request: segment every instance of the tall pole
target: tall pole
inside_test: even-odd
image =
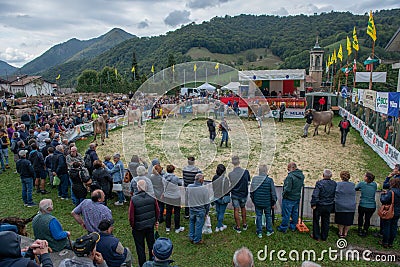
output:
[[[185,78],[186,80],[185,73],[185,68],[183,71],[183,84],[185,88]]]
[[[356,76],[357,68],[356,70],[357,56],[357,50],[355,50],[354,62],[353,69],[353,75],[354,73],[353,82],[353,88],[356,88]]]
[[[372,90],[372,84],[373,68],[373,63],[371,63],[370,74],[369,86],[369,90]],[[372,46],[371,59],[374,59],[374,51],[375,41],[373,41],[372,44]]]

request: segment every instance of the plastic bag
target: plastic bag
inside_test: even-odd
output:
[[[53,177],[53,185],[56,186],[60,185],[61,181],[59,177],[57,175]]]

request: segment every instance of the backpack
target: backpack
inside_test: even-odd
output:
[[[86,153],[84,157],[84,167],[88,169],[91,169],[92,167],[92,161],[91,157],[89,153]]]
[[[79,170],[79,176],[82,182],[84,183],[88,183],[91,178],[90,177],[84,170],[85,169],[81,168]]]
[[[342,121],[341,125],[343,129],[347,130],[349,128],[350,124],[347,120],[343,121]]]

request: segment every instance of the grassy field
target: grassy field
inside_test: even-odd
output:
[[[268,139],[265,149],[272,145],[278,149],[272,151],[275,159],[267,159],[271,175],[279,185],[284,178],[288,160],[296,160],[305,173],[308,185],[315,185],[315,179],[319,179],[322,169],[329,167],[334,171],[334,179],[338,180],[338,172],[344,168],[350,170],[353,176],[352,181],[358,180],[365,171],[372,170],[380,182],[390,170],[384,163],[370,148],[363,144],[358,132],[351,130],[348,139],[348,144],[344,149],[340,146],[338,129],[334,128],[329,136],[321,131],[319,137],[300,139],[304,120],[287,120],[282,124],[264,123],[265,131],[273,130],[276,134],[275,141]],[[178,266],[231,266],[233,251],[242,246],[246,246],[254,253],[256,266],[301,266],[301,261],[278,261],[276,251],[272,260],[257,261],[257,252],[267,247],[269,252],[284,249],[288,254],[290,250],[314,250],[318,257],[324,249],[336,249],[337,235],[337,227],[332,225],[327,242],[317,242],[311,239],[307,233],[292,232],[285,234],[278,232],[267,238],[258,239],[255,233],[254,214],[248,213],[249,229],[239,234],[231,230],[234,223],[232,211],[227,211],[225,222],[229,227],[223,232],[203,236],[207,245],[195,246],[190,244],[187,237],[189,222],[182,217],[182,225],[187,229],[178,235],[173,232],[167,235],[165,231],[165,224],[160,225],[160,236],[168,236],[174,242],[174,252],[172,256]],[[169,160],[178,166],[183,165],[185,156],[193,153],[199,160],[199,165],[206,170],[206,177],[210,177],[214,172],[216,162],[225,162],[230,169],[229,159],[234,148],[223,148],[215,147],[207,142],[207,130],[205,130],[205,120],[199,119],[185,122],[175,139],[162,139],[163,134],[170,133],[166,128],[159,121],[148,123],[144,129],[145,133],[143,140],[148,158],[159,157],[164,167]],[[0,190],[0,217],[10,216],[29,217],[36,213],[38,209],[24,207],[21,198],[20,182],[17,174],[13,174],[15,168],[12,162],[11,169],[0,175],[3,184]],[[128,136],[138,132],[138,127],[112,131],[104,146],[99,146],[98,151],[100,158],[107,154],[124,151],[128,160],[133,153],[143,155],[143,146],[135,147],[140,141]],[[244,120],[230,125],[238,131],[236,136],[232,133],[232,139],[239,138],[237,142],[243,142],[250,136],[255,138],[242,145],[248,149],[250,174],[255,175],[255,168],[260,160],[258,154],[261,150],[260,146],[264,137],[254,123]],[[73,240],[86,232],[74,221],[70,214],[74,207],[71,201],[57,199],[57,189],[50,189],[51,193],[47,197],[52,198],[55,206],[54,214],[61,222],[65,230],[71,231]],[[117,207],[110,205],[116,222],[114,234],[135,253],[134,244],[128,220],[128,206]],[[369,249],[377,253],[398,254],[400,242],[396,241],[393,250],[383,250],[377,245],[378,240],[370,235],[365,238],[358,237],[354,226],[349,233],[348,241],[349,247],[354,247],[360,250]],[[324,260],[318,262],[324,266],[382,266],[379,262],[358,262],[330,261],[326,254]],[[91,139],[77,142],[78,150],[83,154]],[[178,146],[179,150],[173,149],[164,155],[159,153],[164,150],[158,146],[163,143],[165,147]],[[215,212],[212,208],[211,213],[213,228],[216,224]],[[34,201],[39,202],[44,196],[34,193]],[[30,223],[28,228],[29,236],[33,237]],[[238,151],[244,153],[241,146],[237,146]],[[334,125],[338,125],[338,118],[335,118]],[[280,222],[279,217],[275,223],[276,227]],[[212,163],[203,163],[207,160],[212,160]],[[312,224],[306,223],[310,229]],[[273,136],[270,131],[267,136]]]

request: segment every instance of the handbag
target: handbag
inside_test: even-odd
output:
[[[60,185],[61,181],[59,177],[58,176],[54,176],[53,179],[53,185],[56,186]]]
[[[394,216],[394,193],[392,190],[392,200],[391,204],[384,204],[379,208],[378,213],[379,217],[382,219],[388,220],[393,218]]]
[[[113,186],[112,191],[113,191],[117,192],[122,191],[122,184],[114,183]]]

